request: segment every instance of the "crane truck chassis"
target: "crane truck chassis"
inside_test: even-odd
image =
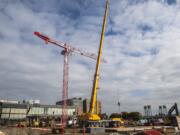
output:
[[[119,120],[102,120],[96,121],[87,120],[83,121],[79,121],[79,126],[82,127],[114,127],[112,128],[123,126],[124,124],[124,122]]]

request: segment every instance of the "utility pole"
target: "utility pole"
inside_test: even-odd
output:
[[[118,104],[119,112],[120,113],[121,113],[120,110],[120,104],[121,106],[120,101],[118,101],[117,106]]]

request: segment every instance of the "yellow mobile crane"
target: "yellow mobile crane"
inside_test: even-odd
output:
[[[106,5],[104,17],[103,22],[102,30],[101,34],[100,43],[98,54],[98,56],[97,60],[95,73],[94,78],[92,91],[91,96],[91,100],[89,110],[89,112],[87,113],[82,114],[79,118],[79,123],[81,127],[83,126],[88,127],[93,126],[97,126],[99,127],[108,125],[108,127],[116,127],[120,126],[124,123],[122,119],[114,119],[116,118],[109,120],[101,120],[100,116],[98,115],[97,98],[97,92],[99,87],[100,69],[101,58],[102,54],[102,50],[104,39],[105,29],[107,16],[108,14],[108,0],[106,0]]]
[[[82,121],[86,122],[89,121],[97,121],[101,120],[100,116],[98,116],[97,112],[97,108],[95,113],[95,110],[97,102],[97,93],[99,85],[99,80],[100,76],[99,71],[100,73],[100,67],[102,52],[102,48],[104,40],[105,28],[106,24],[106,20],[108,13],[108,0],[106,0],[106,5],[104,17],[103,22],[102,30],[101,34],[100,43],[98,54],[98,56],[96,64],[96,68],[93,82],[93,86],[92,91],[90,104],[89,111],[88,113],[83,113],[85,114],[81,115],[79,119]]]
[[[96,64],[96,69],[94,77],[93,87],[91,97],[91,101],[89,111],[89,120],[100,120],[100,116],[99,118],[98,114],[95,114],[95,108],[97,104],[97,91],[99,87],[99,80],[100,76],[99,71],[101,60],[102,52],[102,48],[104,40],[104,36],[106,23],[106,20],[108,12],[108,0],[106,0],[106,7],[104,17],[102,29],[100,42],[98,56]],[[96,111],[97,113],[97,109],[96,107]]]
[[[108,13],[108,0],[106,0],[106,5],[104,17],[103,22],[102,30],[101,34],[100,43],[98,54],[98,56],[97,60],[95,73],[94,78],[93,87],[92,91],[91,98],[90,106],[88,116],[88,120],[92,120],[97,121],[95,120],[100,120],[100,116],[99,118],[98,114],[95,113],[95,109],[97,102],[97,91],[99,87],[100,70],[100,66],[102,53],[102,48],[104,40],[105,28],[106,24],[106,20]],[[97,113],[97,108],[96,111]]]

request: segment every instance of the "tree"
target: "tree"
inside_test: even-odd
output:
[[[128,116],[129,119],[136,121],[137,121],[143,116],[138,112],[130,112]]]
[[[123,120],[124,119],[128,119],[129,115],[129,113],[127,112],[123,112],[121,113],[122,115]]]
[[[110,118],[121,118],[121,114],[117,113],[112,113],[110,116]]]

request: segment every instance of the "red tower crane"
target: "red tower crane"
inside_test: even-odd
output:
[[[64,126],[66,125],[67,117],[67,102],[66,102],[68,98],[68,77],[69,71],[68,73],[69,69],[69,55],[73,52],[77,53],[79,54],[93,59],[96,60],[97,58],[96,54],[92,53],[79,49],[73,47],[68,45],[65,43],[60,43],[52,39],[47,36],[42,34],[39,32],[34,32],[35,35],[44,40],[46,44],[50,43],[57,46],[62,48],[64,49],[61,54],[64,55],[64,59],[63,76],[63,88],[62,101],[63,99],[62,114],[61,121]],[[106,63],[107,62],[103,59],[102,61]]]

